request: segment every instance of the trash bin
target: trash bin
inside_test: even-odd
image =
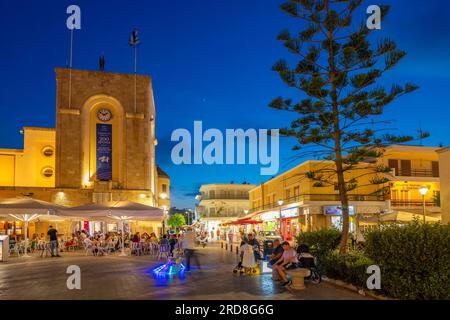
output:
[[[271,240],[269,239],[264,241],[264,258],[272,254],[274,247],[274,240]]]
[[[5,235],[0,235],[0,262],[5,261],[7,261],[9,256],[9,237]]]

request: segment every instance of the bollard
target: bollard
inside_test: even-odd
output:
[[[225,250],[228,250],[228,243],[226,243],[225,246]]]
[[[223,243],[224,242],[221,242],[221,246],[222,250],[224,246]]]
[[[233,244],[230,244],[230,251],[233,252]]]

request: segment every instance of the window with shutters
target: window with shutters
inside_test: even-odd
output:
[[[399,175],[399,169],[398,160],[394,159],[388,159],[388,164],[389,168],[394,169],[395,171],[395,175]]]
[[[432,161],[432,176],[435,177],[439,177],[439,162],[437,161]]]
[[[300,192],[300,190],[299,186],[295,186],[297,187],[294,187],[294,197],[298,197]]]

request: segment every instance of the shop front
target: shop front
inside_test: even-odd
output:
[[[280,212],[278,211],[270,211],[268,212],[262,213],[260,216],[260,220],[262,221],[261,226],[261,230],[259,231],[270,231],[279,232],[280,228],[279,221],[280,216]]]
[[[329,220],[331,227],[335,228],[339,230],[342,230],[343,221],[342,218],[342,207],[340,206],[324,206],[323,209],[324,210],[324,214]],[[352,232],[351,233],[355,231],[355,210],[354,206],[349,206],[349,232]]]
[[[298,236],[299,230],[299,208],[297,207],[282,209],[280,213],[280,217],[281,235],[285,241],[291,241],[295,240],[295,236]]]

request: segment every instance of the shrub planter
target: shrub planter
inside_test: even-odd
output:
[[[354,285],[346,283],[346,282],[339,280],[332,279],[327,277],[323,277],[322,280],[324,281],[343,288],[353,291],[365,296],[366,295],[378,300],[395,300],[385,296],[377,294],[369,290],[363,288],[359,288]]]

